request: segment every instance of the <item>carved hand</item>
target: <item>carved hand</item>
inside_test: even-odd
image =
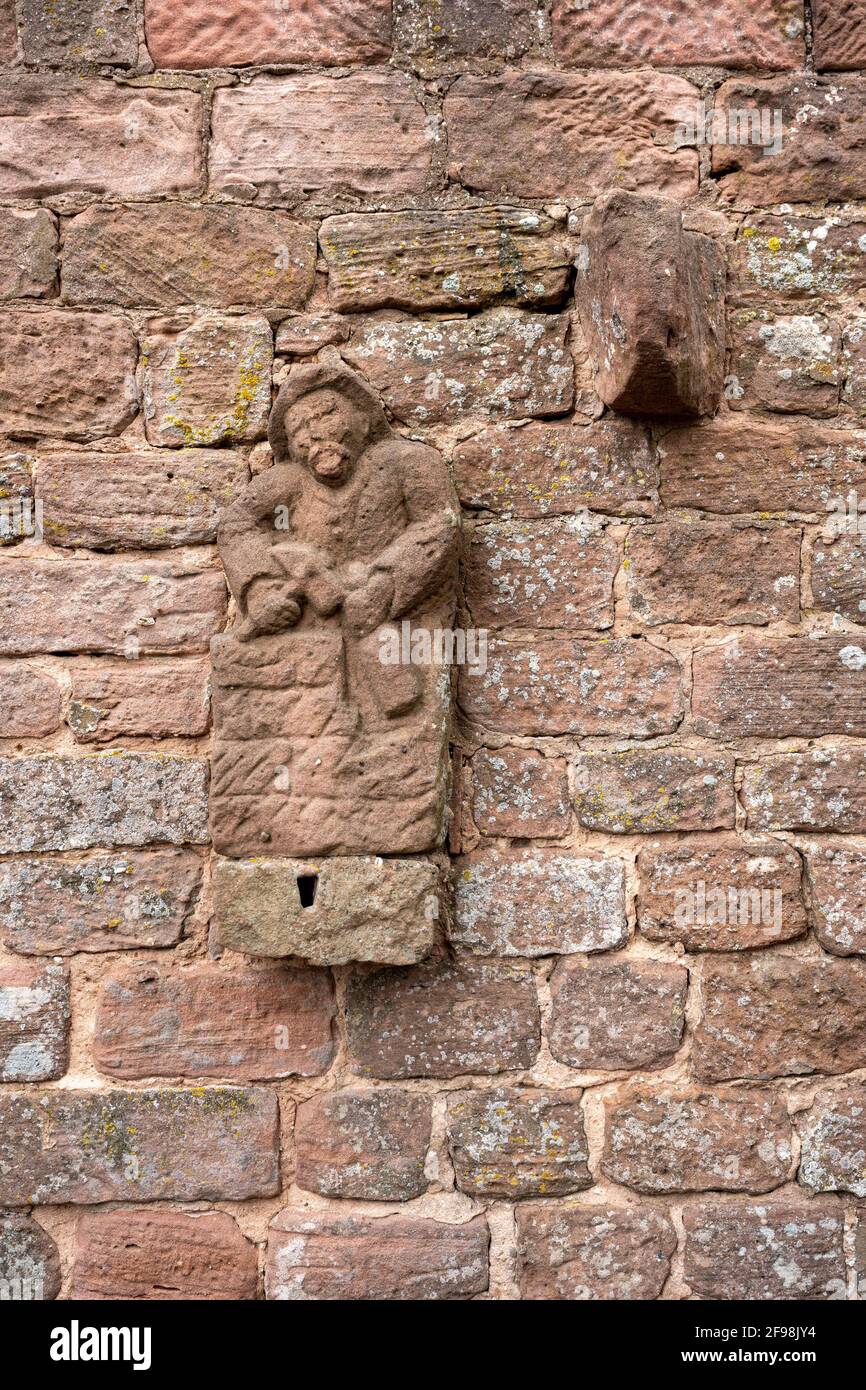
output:
[[[295,596],[287,591],[285,583],[279,580],[257,579],[249,588],[246,599],[247,620],[250,626],[258,632],[273,633],[295,626],[301,615],[301,607]]]

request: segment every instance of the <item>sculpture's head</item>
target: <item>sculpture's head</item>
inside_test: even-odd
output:
[[[318,364],[294,370],[281,389],[271,417],[269,435],[276,462],[292,461],[306,468],[321,482],[330,487],[340,487],[350,479],[359,457],[370,444],[389,434],[389,428],[379,401],[367,385],[341,365]]]

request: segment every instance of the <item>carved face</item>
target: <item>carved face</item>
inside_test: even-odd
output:
[[[345,397],[330,389],[321,389],[306,396],[287,413],[285,424],[287,438],[292,455],[308,467],[315,477],[329,486],[338,487],[349,479],[368,437],[368,423],[362,412]]]

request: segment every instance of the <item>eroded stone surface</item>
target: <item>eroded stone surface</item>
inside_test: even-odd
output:
[[[52,676],[35,668],[17,663],[0,663],[0,706],[2,713],[0,720],[0,738],[40,737],[51,733],[60,726],[61,698],[59,686]]]
[[[207,763],[201,759],[117,752],[85,757],[54,755],[18,758],[0,758],[0,853],[83,849],[95,846],[140,846],[151,843],[204,843],[207,839]]]
[[[319,965],[366,961],[410,965],[426,957],[432,948],[441,907],[442,888],[440,870],[431,861],[372,857],[340,856],[313,862],[262,858],[237,861],[218,858],[215,869],[215,911],[221,942],[245,953],[272,957],[297,956]]]
[[[863,545],[864,537],[859,535],[837,535],[826,540],[816,539],[812,553],[811,585],[816,607],[834,612],[856,623],[866,622],[866,550]]]
[[[181,7],[168,0],[146,0],[144,8],[148,49],[157,67],[196,69],[252,64],[289,63],[337,64],[387,60],[390,50],[391,10],[387,0],[305,0],[284,0],[279,4],[263,4],[256,0],[188,0]]]
[[[665,831],[695,831],[734,826],[735,811],[732,759],[724,755],[694,753],[674,748],[646,750],[631,750],[619,753],[579,753],[573,760],[576,811],[581,824],[591,829],[626,834]]]
[[[756,8],[747,0],[736,0],[721,7],[696,7],[687,0],[666,0],[663,26],[640,0],[557,0],[552,15],[554,50],[560,62],[581,67],[608,64],[616,67],[646,62],[661,66],[716,65],[728,68],[794,68],[802,64],[804,52],[803,12],[798,0],[776,0],[772,5]]]
[[[801,1150],[799,1180],[806,1187],[819,1192],[839,1191],[852,1193],[859,1198],[866,1198],[866,1087],[855,1082],[837,1090],[818,1091],[812,1106],[800,1119]]]
[[[693,661],[693,719],[696,730],[712,737],[819,737],[831,734],[866,735],[866,705],[863,698],[866,681],[866,654],[853,635],[815,641],[803,638],[732,641],[696,652]]]
[[[150,444],[174,447],[255,442],[265,435],[271,402],[272,336],[268,321],[259,317],[225,318],[209,314],[185,324],[159,320],[151,321],[142,344],[144,408],[147,438]]]
[[[53,288],[57,269],[56,249],[57,235],[55,219],[48,209],[27,209],[7,208],[0,210],[0,299],[40,298],[49,294]]]
[[[201,143],[202,97],[197,93],[183,89],[161,90],[154,87],[124,86],[94,78],[30,73],[3,76],[0,91],[0,197],[39,198],[82,192],[135,198],[197,192],[201,176]]]
[[[71,1294],[72,1299],[216,1301],[254,1299],[257,1293],[258,1265],[256,1246],[242,1235],[233,1217],[221,1211],[190,1213],[168,1210],[128,1210],[86,1212],[78,1219]]]
[[[807,921],[802,897],[800,860],[794,849],[774,840],[748,844],[729,837],[700,837],[678,845],[653,846],[641,850],[638,857],[639,876],[638,919],[641,932],[649,939],[681,944],[691,951],[745,950],[771,946],[806,933]]]
[[[436,74],[470,65],[501,63],[513,60],[537,50],[544,23],[539,0],[438,0],[434,6],[426,0],[394,0],[395,46],[410,57],[420,71]]]
[[[730,317],[731,355],[725,394],[731,409],[797,413],[818,417],[830,417],[838,412],[841,376],[839,323],[822,314],[775,314],[767,309],[736,310]]]
[[[687,1204],[682,1211],[686,1234],[684,1278],[698,1298],[713,1300],[821,1300],[845,1298],[847,1282],[844,1249],[844,1214],[841,1208],[827,1202],[797,1203],[778,1201],[748,1204],[708,1200]]]
[[[837,955],[866,955],[866,850],[836,839],[805,845],[805,857],[810,894],[812,920],[817,938],[825,949]]]
[[[473,191],[529,197],[594,196],[611,187],[652,190],[673,197],[686,197],[697,189],[697,152],[672,147],[678,108],[695,105],[699,98],[698,90],[682,78],[645,69],[637,73],[614,73],[590,70],[575,74],[510,72],[496,77],[464,76],[451,87],[444,104],[451,168],[460,182]]]
[[[724,380],[724,255],[714,239],[683,229],[681,209],[676,203],[644,194],[617,192],[599,198],[584,224],[582,246],[577,262],[576,301],[595,368],[595,387],[604,403],[624,413],[670,416],[711,414],[718,404]]]
[[[481,750],[472,761],[472,775],[474,787],[473,816],[480,834],[501,835],[520,839],[558,837],[566,833],[570,824],[570,815],[566,763],[560,759],[546,757],[530,749],[503,748],[498,750]]]
[[[441,637],[453,620],[456,585],[458,511],[443,458],[429,447],[395,437],[373,392],[346,368],[325,363],[292,369],[270,419],[270,441],[276,464],[259,475],[223,517],[219,532],[220,554],[237,608],[237,622],[212,644],[215,726],[213,832],[216,849],[231,856],[286,855],[421,853],[437,847],[444,835],[451,654]],[[416,952],[375,957],[384,961],[420,958]]]
[[[741,959],[706,963],[702,986],[702,1014],[694,1036],[693,1066],[703,1080],[809,1075],[819,1071],[837,1075],[866,1065],[866,964],[828,957],[800,959],[774,953]]]
[[[133,661],[142,655],[203,652],[212,634],[222,626],[226,606],[225,579],[218,569],[196,569],[170,561],[98,563],[85,560],[31,560],[24,564],[0,563],[0,654],[25,655],[43,652],[82,652],[122,655]]]
[[[594,533],[582,517],[536,522],[511,521],[476,527],[473,533],[463,579],[466,601],[476,625],[498,627],[603,629],[613,625],[613,585],[620,561],[619,547],[604,534]]]
[[[64,228],[62,298],[68,303],[168,307],[186,304],[219,308],[233,306],[301,308],[313,287],[316,250],[315,231],[280,211],[221,206],[191,206],[173,203],[136,206],[92,206],[69,221]]]
[[[200,737],[209,730],[209,671],[204,663],[190,662],[183,664],[160,663],[156,665],[131,663],[117,667],[75,667],[71,668],[72,694],[66,718],[78,743],[112,743],[125,737]]]
[[[263,1088],[200,1087],[191,1089],[107,1090],[3,1091],[0,1095],[0,1201],[10,1206],[160,1200],[238,1200],[275,1195],[279,1190],[278,1125],[277,1096]]]
[[[480,676],[461,672],[460,705],[471,722],[491,731],[531,735],[577,734],[646,737],[674,731],[682,718],[683,706],[679,665],[672,655],[645,642],[616,638],[606,642],[586,642],[546,634],[527,640],[500,637],[489,642],[487,672]]]
[[[735,242],[728,247],[728,292],[732,303],[738,305],[754,304],[775,306],[780,301],[809,301],[828,296],[831,303],[841,293],[859,291],[866,280],[866,256],[861,246],[866,224],[844,221],[832,212],[824,217],[775,216],[764,214],[749,217],[739,229]]]
[[[101,986],[94,1028],[93,1059],[100,1070],[123,1080],[154,1076],[192,1076],[225,1077],[236,1081],[272,1079],[293,1075],[319,1075],[328,1068],[335,1052],[331,1031],[334,1008],[332,981],[327,973],[288,968],[226,971],[208,964],[180,972],[154,965],[133,965],[113,974]]]
[[[477,850],[455,862],[455,912],[451,938],[457,945],[477,954],[532,956],[603,951],[625,944],[628,936],[624,898],[624,867],[618,859],[579,857],[555,850]]]
[[[318,1095],[298,1106],[295,1125],[296,1181],[299,1187],[332,1198],[354,1198],[359,1200],[406,1201],[423,1194],[427,1187],[425,1164],[431,1133],[431,1098],[404,1089],[384,1086],[373,1089],[345,1089]]]
[[[759,1193],[781,1186],[791,1174],[793,1131],[782,1097],[758,1091],[731,1090],[708,1092],[659,1091],[608,1103],[606,1111],[606,1141],[602,1167],[605,1174],[614,1181],[651,1195],[687,1191],[745,1191]]]
[[[55,1240],[28,1215],[22,1212],[7,1211],[0,1214],[0,1278],[13,1292],[11,1297],[25,1301],[49,1301],[57,1298],[61,1287],[61,1271],[59,1254]]]
[[[7,434],[25,438],[52,437],[86,441],[120,433],[133,419],[139,407],[135,377],[136,343],[126,320],[102,313],[82,315],[56,309],[43,313],[7,309],[0,317],[0,411]],[[58,362],[75,362],[74,370],[59,370]]]
[[[286,1209],[270,1224],[266,1272],[266,1294],[269,1299],[299,1301],[365,1300],[394,1301],[461,1300],[483,1291],[488,1287],[488,1256],[489,1234],[485,1218],[480,1215],[460,1225],[401,1215],[376,1218]]]
[[[328,295],[336,310],[351,312],[387,307],[417,311],[470,308],[502,300],[530,306],[556,305],[564,298],[570,281],[570,255],[566,246],[555,238],[556,224],[545,214],[507,206],[453,211],[416,211],[342,215],[324,220],[319,238],[329,270]]]
[[[46,955],[174,946],[180,939],[198,895],[202,872],[201,860],[191,851],[165,849],[149,853],[99,855],[86,859],[43,858],[8,861],[0,867],[0,938],[9,949],[24,954]]]
[[[517,1208],[519,1279],[521,1298],[539,1300],[644,1300],[657,1298],[667,1278],[676,1244],[675,1230],[665,1214],[649,1207],[613,1208],[594,1206],[553,1207],[545,1202]]]
[[[461,501],[465,506],[524,517],[570,515],[587,508],[604,512],[630,512],[644,509],[658,482],[657,464],[644,427],[626,418],[611,415],[593,424],[532,424],[516,429],[494,426],[458,446],[454,459],[455,480]]]
[[[688,973],[682,966],[643,960],[600,960],[566,959],[558,962],[551,978],[553,1010],[549,1036],[550,1050],[556,1060],[583,1070],[651,1069],[668,1064],[682,1042]]]
[[[423,192],[427,181],[434,136],[415,85],[405,75],[381,70],[357,71],[339,79],[313,73],[279,77],[262,76],[243,86],[219,89],[215,94],[210,162],[211,187],[217,193],[241,184],[253,185],[264,196],[402,195]]]
[[[588,1167],[588,1148],[580,1104],[580,1092],[550,1092],[498,1088],[492,1092],[460,1091],[448,1095],[447,1138],[459,1189],[474,1196],[514,1198],[563,1195],[592,1186],[593,1179]]]
[[[866,69],[866,14],[861,0],[813,0],[814,55],[816,66],[822,69]]]
[[[760,830],[798,829],[805,830],[836,830],[840,832],[866,832],[866,754],[854,746],[833,749],[817,748],[800,753],[766,758],[745,764],[740,796],[746,811],[748,828]]]
[[[569,316],[543,314],[506,308],[494,309],[465,320],[426,321],[414,319],[371,323],[357,331],[342,355],[371,381],[397,419],[424,426],[451,421],[457,416],[513,418],[565,414],[573,403],[574,364],[567,346]]]
[[[533,978],[527,970],[507,965],[436,960],[414,968],[382,970],[363,975],[357,972],[350,978],[346,1008],[346,1023],[352,1069],[357,1073],[387,1079],[401,1079],[416,1076],[448,1078],[468,1073],[491,1074],[530,1067],[537,1056],[540,1039],[540,1018]]]
[[[21,0],[19,12],[19,28],[26,62],[55,65],[77,69],[82,62],[133,66],[137,57],[136,7],[132,0],[67,0]]]
[[[68,972],[61,966],[27,962],[17,962],[0,965],[0,1082],[37,1082],[57,1079],[65,1073],[67,1065],[70,1009]]]

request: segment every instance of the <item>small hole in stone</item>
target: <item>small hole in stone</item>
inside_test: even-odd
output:
[[[314,906],[318,882],[318,875],[314,874],[307,875],[298,875],[297,882],[299,896],[302,907],[309,908]]]

